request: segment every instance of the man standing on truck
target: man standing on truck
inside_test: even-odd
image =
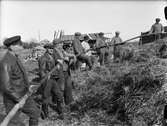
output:
[[[108,58],[109,52],[107,47],[103,47],[103,46],[107,46],[107,44],[104,39],[104,33],[100,32],[99,34],[98,32],[98,37],[96,41],[96,45],[98,56],[99,54],[99,59],[100,65],[106,65],[104,64],[108,62]]]
[[[150,32],[150,34],[155,34],[156,41],[157,40],[161,38],[161,33],[164,32],[164,29],[162,24],[160,23],[158,22],[160,22],[160,18],[156,18],[155,21],[156,21],[152,26]]]
[[[111,43],[114,44],[113,49],[114,61],[116,60],[116,54],[118,50],[119,52],[117,45],[115,45],[122,42],[122,40],[120,36],[119,37],[120,33],[121,32],[117,31],[115,32],[115,36],[112,38]]]

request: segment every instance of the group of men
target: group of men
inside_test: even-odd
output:
[[[76,56],[65,51],[62,47],[62,43],[60,40],[56,40],[51,44],[47,44],[43,46],[46,50],[44,54],[38,59],[40,80],[45,79],[42,84],[36,84],[38,83],[28,81],[28,77],[22,63],[18,57],[19,54],[16,54],[17,50],[15,49],[16,45],[21,45],[21,36],[15,36],[5,40],[3,44],[6,46],[6,50],[2,51],[0,57],[0,91],[3,96],[3,101],[6,109],[6,113],[9,113],[12,108],[20,101],[23,96],[29,92],[36,94],[41,94],[41,107],[39,108],[36,101],[34,99],[34,95],[30,96],[24,105],[15,116],[11,121],[12,124],[18,125],[19,120],[18,116],[21,111],[25,113],[29,116],[29,126],[38,126],[38,118],[41,116],[42,119],[46,119],[48,116],[48,108],[50,107],[54,110],[59,114],[58,119],[64,119],[63,106],[67,105],[69,108],[74,102],[72,91],[72,84],[70,72],[69,65],[71,61],[75,62]],[[52,71],[52,73],[46,78],[47,74]]]
[[[77,61],[85,62],[90,69],[92,69],[93,63],[89,50],[90,48],[88,43],[89,37],[84,35],[84,40],[81,44],[80,36],[81,38],[81,33],[77,32],[74,36],[73,44],[74,54],[72,54],[63,49],[63,43],[61,40],[57,39],[50,43],[44,45],[45,53],[38,59],[39,71],[40,80],[46,77],[48,73],[54,70],[40,85],[34,82],[28,82],[28,77],[22,63],[18,57],[19,55],[16,46],[18,45],[22,46],[21,36],[16,36],[6,39],[3,43],[6,48],[5,51],[1,52],[0,59],[0,91],[3,96],[3,101],[6,109],[6,113],[9,113],[16,103],[17,104],[26,93],[30,92],[34,92],[41,95],[41,107],[39,108],[36,101],[35,101],[33,96],[30,96],[24,105],[15,116],[10,123],[14,123],[17,125],[18,120],[18,116],[21,111],[25,113],[29,116],[29,126],[38,126],[38,118],[46,119],[49,113],[47,108],[51,107],[54,110],[59,114],[58,119],[64,119],[63,108],[66,104],[69,108],[73,105],[74,101],[72,93],[72,83],[70,69],[69,67],[71,63],[75,63]],[[107,48],[99,48],[104,45],[105,45],[105,41],[102,32],[97,35],[99,36],[96,43],[96,48],[98,48],[99,54],[99,60],[101,65],[103,65],[105,61],[105,58],[108,54]],[[113,37],[113,42],[122,41],[119,37],[119,32],[116,32],[117,36]],[[87,48],[84,48],[84,45],[87,45]],[[38,86],[38,89],[34,88]]]
[[[81,43],[81,33],[76,32],[74,36],[73,45],[74,54],[72,54],[63,49],[63,42],[58,39],[54,40],[52,44],[45,44],[44,47],[46,52],[38,59],[40,80],[46,77],[49,72],[56,68],[46,80],[41,84],[37,84],[41,86],[37,91],[42,97],[42,101],[41,105],[42,111],[38,108],[36,103],[32,96],[30,96],[24,105],[14,117],[11,122],[17,125],[18,119],[17,119],[20,112],[21,111],[25,113],[29,116],[29,126],[38,126],[38,119],[40,116],[45,120],[48,116],[49,113],[47,108],[52,107],[59,115],[59,119],[64,119],[63,109],[64,105],[71,106],[74,102],[72,91],[72,83],[70,69],[69,67],[72,62],[74,63],[77,61],[84,62],[89,68],[91,70],[93,66],[93,61],[91,56],[90,47],[88,42],[90,38],[86,35]],[[6,47],[5,51],[1,52],[0,57],[0,91],[3,96],[3,101],[6,109],[6,113],[9,113],[16,103],[18,103],[21,99],[27,92],[36,92],[36,84],[28,81],[28,77],[22,63],[18,57],[19,54],[16,54],[15,45],[21,45],[21,36],[15,36],[5,40],[3,43]],[[95,46],[99,59],[100,65],[103,65],[108,62],[109,50],[108,45],[105,41],[104,33],[100,32],[98,35]],[[150,33],[156,33],[158,38],[161,37],[158,35],[164,31],[164,30],[159,18],[156,18],[156,23],[151,27]],[[113,49],[113,54],[115,58],[116,43],[120,43],[123,41],[120,37],[120,32],[116,31],[114,36],[110,42],[115,45]]]
[[[97,34],[97,37],[96,42],[93,48],[97,53],[99,58],[99,62],[101,66],[102,66],[108,63],[109,59],[109,44],[113,44],[114,48],[113,49],[113,54],[115,59],[116,44],[115,46],[116,43],[121,43],[122,41],[122,40],[119,35],[121,34],[119,33],[121,32],[117,31],[116,30],[115,35],[112,39],[110,43],[106,43],[105,39],[107,39],[104,37],[104,33],[101,32]],[[91,54],[89,43],[90,37],[86,35],[85,37],[84,35],[84,40],[82,42],[80,41],[81,33],[77,33],[76,32],[75,37],[73,42],[74,52],[77,57],[77,60],[83,62],[85,62],[90,69],[91,69],[94,63],[94,58]]]
[[[49,103],[50,97],[52,102],[57,107],[54,107],[57,112],[58,112],[60,119],[63,119],[63,110],[62,105],[63,107],[63,100],[65,104],[68,105],[74,101],[72,94],[72,83],[70,71],[69,66],[69,64],[71,60],[75,61],[76,56],[67,52],[63,49],[63,43],[58,39],[53,41],[53,44],[48,44],[44,45],[44,47],[46,50],[46,52],[40,57],[38,61],[39,65],[40,77],[41,79],[45,77],[54,67],[58,67],[57,68],[51,75],[49,79],[47,79],[45,83],[43,83],[40,89],[41,92],[43,97],[41,98],[43,99],[42,106],[43,114],[42,118],[44,118],[48,117],[48,111]]]

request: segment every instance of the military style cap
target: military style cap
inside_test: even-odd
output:
[[[14,36],[6,39],[3,43],[4,45],[8,47],[15,44],[20,43],[21,43],[21,36],[17,35],[19,36]]]
[[[159,21],[160,21],[160,18],[157,18],[154,20]]]
[[[105,33],[101,32],[97,35],[105,35],[103,34]]]
[[[73,35],[77,36],[81,36],[81,33],[79,32],[77,32]]]
[[[53,49],[53,45],[48,43],[44,45],[44,48],[47,49]]]
[[[120,32],[118,31],[114,32],[117,34],[120,34]]]
[[[54,40],[53,41],[53,45],[56,45],[60,43],[62,41],[60,39],[56,39]]]

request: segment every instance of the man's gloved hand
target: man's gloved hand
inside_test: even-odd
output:
[[[56,60],[61,64],[63,64],[63,60],[61,59]]]
[[[36,92],[39,86],[37,85],[30,85],[29,88],[29,92],[32,93]]]
[[[64,60],[69,61],[69,57],[64,57]]]
[[[56,65],[58,70],[61,68],[60,64],[58,64]]]

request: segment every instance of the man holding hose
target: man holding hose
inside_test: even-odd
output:
[[[3,42],[4,46],[6,46],[7,50],[0,54],[1,55],[0,70],[0,90],[3,96],[3,100],[5,107],[7,115],[13,107],[18,103],[25,94],[29,92],[33,92],[35,86],[31,86],[29,82],[28,81],[27,75],[23,66],[21,62],[15,52],[16,52],[16,47],[17,45],[21,45],[21,37],[19,36],[15,36],[7,39]],[[38,126],[38,119],[40,115],[40,111],[37,106],[35,102],[31,96],[30,96],[25,103],[23,107],[19,110],[11,121],[12,124],[16,124],[19,122],[18,117],[20,110],[29,116],[29,126]]]
[[[50,78],[47,79],[41,86],[38,91],[41,92],[42,96],[42,110],[43,114],[42,115],[42,119],[44,119],[48,117],[48,110],[50,99],[51,98],[54,105],[50,106],[53,109],[59,114],[58,118],[61,119],[65,118],[64,117],[62,109],[63,101],[63,96],[62,89],[60,88],[64,88],[64,81],[62,77],[63,76],[63,72],[61,71],[61,67],[59,63],[54,61],[53,54],[53,45],[51,44],[45,44],[44,47],[46,50],[46,51],[39,59],[38,64],[39,62],[40,77],[41,79],[45,77],[56,65],[57,67],[57,69],[51,74]]]

